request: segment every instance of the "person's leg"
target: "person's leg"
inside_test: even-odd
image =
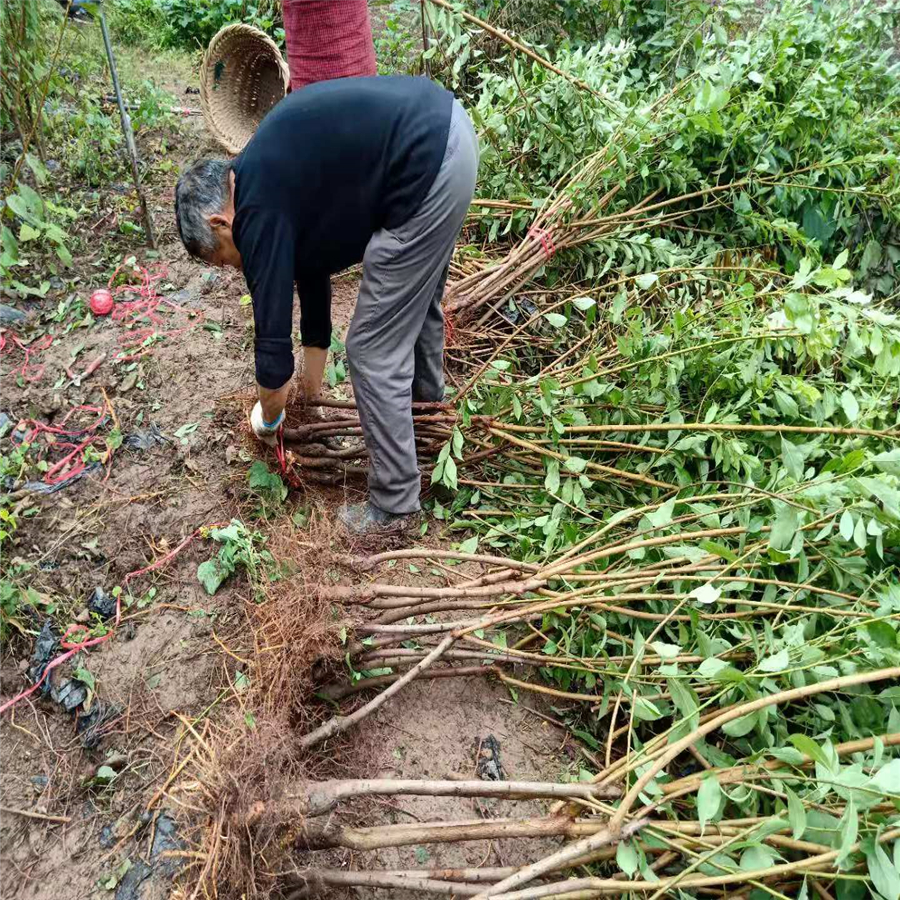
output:
[[[413,400],[421,402],[443,402],[445,389],[443,365],[445,329],[442,301],[448,273],[450,258],[458,231],[453,236],[447,261],[432,298],[415,347],[415,371],[413,385]],[[462,155],[457,165],[465,169],[470,165],[474,153],[474,169],[477,173],[479,154],[477,136],[471,122],[459,102],[455,100],[451,127],[454,139],[461,145],[454,151]]]
[[[413,401],[438,403],[443,401],[445,388],[443,367],[444,333],[445,328],[443,310],[441,304],[448,273],[449,266],[445,266],[427,310],[426,315],[415,346],[414,362],[415,366],[412,394]]]
[[[303,369],[301,377],[301,389],[306,402],[316,402],[319,398],[332,334],[331,311],[331,291],[330,278],[326,273],[316,278],[317,290],[309,291],[309,285],[297,285],[301,317],[300,328],[303,351]]]
[[[305,402],[310,403],[319,402],[327,357],[328,350],[317,347],[303,346],[303,366],[301,386]]]
[[[439,301],[454,243],[463,222],[474,191],[478,154],[474,132],[462,107],[455,103],[444,161],[429,192],[412,218],[394,231],[381,230],[372,237],[365,254],[358,302],[347,338],[347,350],[355,396],[369,456],[370,502],[380,510],[394,514],[405,514],[419,510],[420,477],[416,457],[411,407],[413,378],[416,372],[416,349],[419,345],[423,362],[422,373],[441,366],[442,330],[438,344],[436,324],[435,297]],[[430,386],[433,390],[438,378],[431,376]],[[425,328],[427,337],[419,341]]]

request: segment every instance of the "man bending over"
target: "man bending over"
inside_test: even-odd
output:
[[[346,78],[310,85],[288,95],[266,117],[244,151],[235,160],[205,159],[191,165],[177,183],[175,209],[180,236],[188,253],[212,265],[242,268],[254,303],[256,375],[259,399],[250,418],[256,435],[270,444],[282,422],[293,371],[292,320],[294,284],[299,295],[304,356],[303,389],[308,403],[317,402],[331,336],[331,275],[362,260],[363,275],[346,345],[355,396],[369,458],[369,501],[340,509],[340,518],[353,532],[364,533],[418,510],[420,486],[413,431],[411,401],[441,402],[444,393],[442,297],[453,247],[473,195],[478,161],[477,137],[464,109],[452,95],[425,78],[399,77]]]

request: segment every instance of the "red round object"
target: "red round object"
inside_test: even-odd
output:
[[[107,315],[113,310],[114,303],[113,297],[110,291],[106,289],[98,289],[93,292],[90,298],[90,308],[93,313],[98,316],[103,316]]]

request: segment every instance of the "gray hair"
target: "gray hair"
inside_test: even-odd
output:
[[[180,237],[187,251],[191,256],[206,260],[216,250],[217,240],[208,221],[209,216],[222,212],[228,203],[230,195],[228,174],[231,169],[231,162],[224,159],[211,158],[196,161],[185,170],[178,180],[175,193],[175,216]]]

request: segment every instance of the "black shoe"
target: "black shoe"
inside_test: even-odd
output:
[[[409,520],[417,514],[413,513],[401,514],[390,513],[379,508],[370,502],[350,505],[346,504],[341,506],[338,512],[338,518],[349,531],[356,535],[364,535],[374,533],[385,529],[389,526]]]

